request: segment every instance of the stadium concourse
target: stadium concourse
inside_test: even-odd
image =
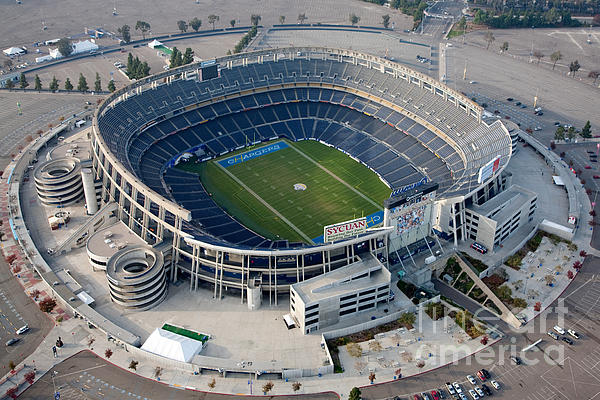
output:
[[[254,233],[218,207],[195,176],[171,167],[184,153],[194,153],[204,161],[244,148],[251,137],[253,144],[283,137],[291,141],[317,140],[337,148],[368,166],[393,190],[414,186],[415,182],[434,182],[437,186],[437,223],[432,227],[456,242],[460,235],[457,228],[447,228],[458,209],[452,204],[460,204],[484,185],[480,171],[493,163],[494,168],[484,179],[497,179],[509,160],[513,149],[509,132],[500,121],[489,124],[482,122],[482,109],[463,95],[428,77],[396,63],[356,51],[325,48],[288,48],[276,50],[251,52],[178,68],[143,79],[112,94],[97,110],[93,127],[93,165],[97,178],[102,181],[102,201],[119,203],[119,218],[149,244],[172,242],[171,279],[176,279],[180,272],[192,277],[190,287],[197,287],[198,279],[215,284],[215,297],[224,287],[244,289],[252,279],[267,279],[266,289],[271,293],[287,289],[290,284],[353,262],[357,245],[363,243],[376,256],[388,260],[387,236],[389,228],[374,229],[355,239],[319,246],[282,240],[273,241]]]

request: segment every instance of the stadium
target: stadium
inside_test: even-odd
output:
[[[350,264],[360,259],[360,254],[369,253],[384,263],[410,261],[415,253],[428,250],[441,240],[467,240],[464,211],[467,205],[484,201],[507,186],[501,174],[510,159],[516,142],[501,121],[485,122],[482,108],[462,94],[433,79],[397,63],[357,51],[329,48],[296,47],[245,53],[189,65],[144,78],[110,95],[95,112],[92,135],[93,165],[96,180],[102,182],[102,205],[118,203],[118,218],[148,244],[162,250],[172,280],[188,278],[191,290],[198,289],[200,281],[210,284],[219,299],[224,289],[239,290],[242,303],[247,289],[257,287],[269,293],[269,301],[277,305],[278,294],[287,294],[291,285]],[[365,216],[368,230],[332,241],[317,237],[325,226]],[[293,195],[307,198],[293,207],[275,204],[279,194],[287,204]],[[325,192],[335,187],[335,193],[328,200]],[[251,215],[270,215],[267,222]],[[314,220],[308,228],[302,225],[309,217]]]

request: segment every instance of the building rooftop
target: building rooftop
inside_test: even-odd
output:
[[[89,140],[78,139],[80,140],[76,140],[62,143],[51,150],[48,155],[49,159],[57,159],[65,157],[72,157],[77,159],[82,162],[90,160],[92,159],[91,144]]]
[[[116,223],[95,233],[88,239],[87,246],[88,250],[98,257],[110,257],[125,246],[140,245],[146,246],[146,243],[134,233],[121,221]]]
[[[335,270],[292,285],[295,292],[299,295],[306,305],[327,298],[337,297],[349,293],[353,293],[357,291],[379,285],[383,285],[390,282],[391,274],[374,256],[367,254],[362,260],[340,268]]]
[[[533,198],[537,196],[536,193],[517,185],[513,185],[481,205],[472,205],[467,208],[479,214],[483,215],[496,221],[500,224],[513,215],[515,211],[521,207],[526,203],[530,202]],[[503,209],[492,217],[490,215],[499,208]]]

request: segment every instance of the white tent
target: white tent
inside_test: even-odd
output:
[[[162,43],[155,39],[153,41],[148,43],[148,47],[153,48],[164,45]]]
[[[141,348],[146,351],[171,359],[183,362],[190,362],[193,357],[201,351],[202,347],[202,342],[179,335],[159,328],[157,328],[149,337],[145,342]]]
[[[12,56],[22,54],[26,53],[25,52],[23,49],[16,47],[11,47],[2,51],[7,56]]]
[[[81,41],[71,44],[73,50],[71,54],[74,55],[94,51],[99,49],[99,46],[93,42],[89,40]],[[59,52],[58,47],[49,51],[50,55],[55,59],[61,58],[64,56]]]

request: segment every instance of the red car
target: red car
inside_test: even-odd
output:
[[[587,169],[591,169],[591,166],[589,165],[587,165],[583,168]]]
[[[596,179],[600,179],[600,176],[598,175],[594,175],[593,178]]]
[[[481,370],[477,372],[477,375],[482,382],[485,382],[486,380],[486,378],[483,372]]]
[[[440,400],[440,396],[438,392],[436,390],[432,390],[430,393],[434,400]]]

